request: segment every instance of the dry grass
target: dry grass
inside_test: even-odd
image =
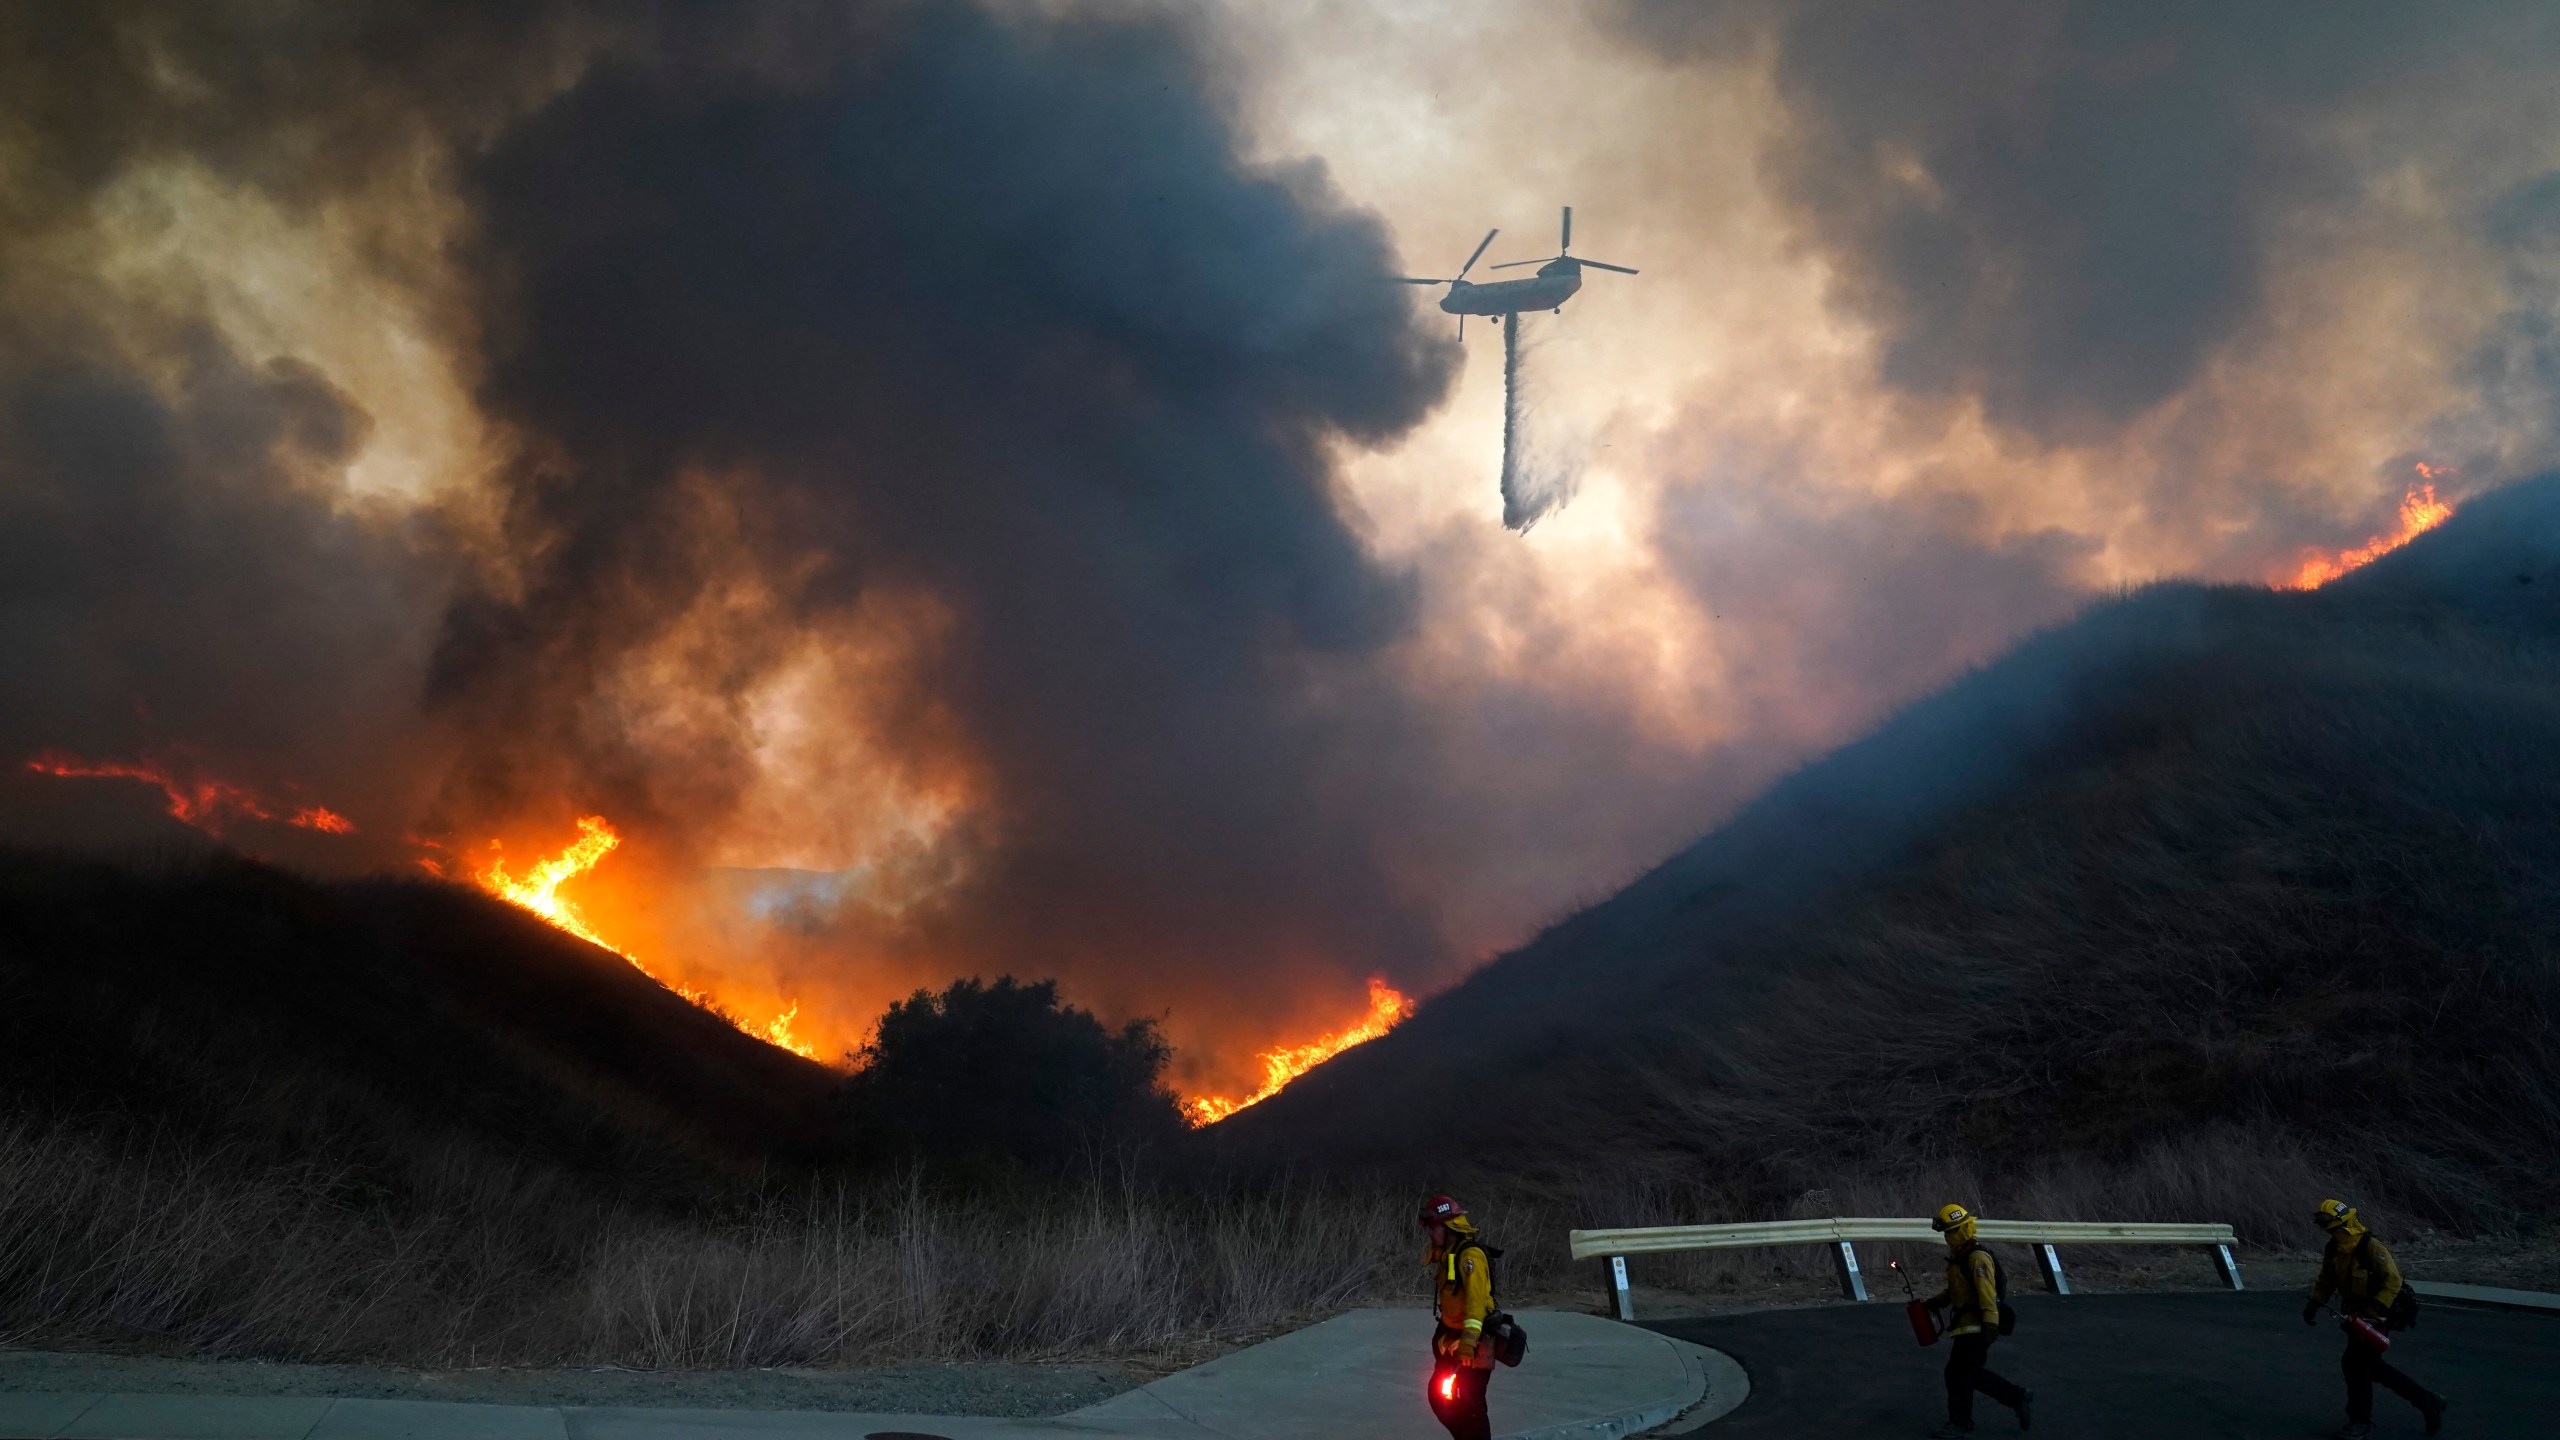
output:
[[[1216,1196],[1161,1192],[1132,1177],[1004,1196],[943,1196],[921,1185],[822,1185],[723,1215],[676,1216],[601,1202],[557,1176],[534,1175],[458,1150],[445,1158],[442,1186],[392,1204],[369,1202],[325,1166],[258,1165],[162,1146],[122,1152],[73,1131],[18,1122],[0,1130],[0,1342],[421,1366],[595,1364],[672,1368],[1193,1354],[1411,1286],[1409,1196],[1354,1196],[1286,1187]]]

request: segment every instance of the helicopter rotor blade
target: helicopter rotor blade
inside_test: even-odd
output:
[[[1397,276],[1388,278],[1391,282],[1421,285],[1434,285],[1451,283],[1448,279]]]
[[[1466,275],[1499,233],[1498,228],[1489,230],[1466,262],[1457,273],[1456,279],[1462,279]]]
[[[1637,269],[1576,257],[1576,264],[1632,275],[1640,273]]]
[[[1562,217],[1560,252],[1569,252],[1572,226],[1572,206],[1563,206]]]
[[[1551,263],[1552,259],[1565,257],[1544,257],[1514,262],[1505,262],[1489,267],[1489,269],[1518,268],[1522,266]]]

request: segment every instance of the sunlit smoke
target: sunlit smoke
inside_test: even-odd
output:
[[[2410,487],[2401,503],[2396,531],[2372,538],[2367,544],[2331,555],[2313,555],[2304,559],[2295,575],[2279,588],[2312,590],[2399,547],[2452,516],[2455,506],[2438,498],[2432,482]],[[2420,464],[2415,468],[2431,482],[2433,478],[2449,473],[2445,468]]]
[[[1184,1101],[1184,1110],[1194,1127],[1209,1125],[1274,1096],[1294,1079],[1346,1049],[1381,1036],[1405,1018],[1413,1004],[1408,997],[1374,976],[1369,982],[1369,1013],[1356,1025],[1309,1042],[1264,1052],[1261,1056],[1267,1074],[1261,1088],[1241,1100],[1222,1097],[1190,1097]]]
[[[184,765],[168,761],[87,761],[62,752],[47,752],[26,762],[28,771],[63,778],[110,778],[131,780],[155,786],[164,793],[167,815],[207,834],[219,837],[229,820],[242,817],[339,835],[352,834],[356,827],[342,815],[320,805],[290,805],[264,798],[241,785],[196,773],[186,773]]]

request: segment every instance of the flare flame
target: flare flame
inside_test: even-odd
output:
[[[1264,1052],[1265,1082],[1256,1092],[1241,1100],[1215,1096],[1189,1097],[1183,1103],[1184,1112],[1194,1128],[1212,1124],[1273,1096],[1300,1075],[1347,1049],[1383,1035],[1408,1016],[1413,1002],[1406,996],[1374,976],[1369,982],[1369,1010],[1364,1019],[1348,1029],[1324,1035],[1317,1040]]]

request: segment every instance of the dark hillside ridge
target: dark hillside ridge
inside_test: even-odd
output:
[[[2486,1225],[2551,1211],[2560,1162],[2560,687],[2560,478],[2546,477],[2478,498],[2439,530],[2316,593],[2162,584],[2092,608],[1804,769],[1617,896],[1569,918],[1424,1007],[1415,1019],[1218,1128],[1231,1151],[1445,1173],[1456,1163],[1566,1186],[1608,1175],[1718,1191],[1736,1211],[1773,1210],[1859,1177],[1965,1174],[1995,1188],[2049,1186],[2054,1175],[2213,1170],[2207,1151],[2327,1176],[2446,1225]]]
[[[409,1166],[434,1165],[451,1146],[669,1199],[769,1165],[825,1159],[834,1072],[740,1033],[604,951],[495,900],[453,886],[391,879],[323,883],[220,854],[139,867],[54,854],[0,850],[0,1104],[7,1114],[253,1163],[316,1162],[344,1169],[347,1185],[364,1194],[401,1192]]]

